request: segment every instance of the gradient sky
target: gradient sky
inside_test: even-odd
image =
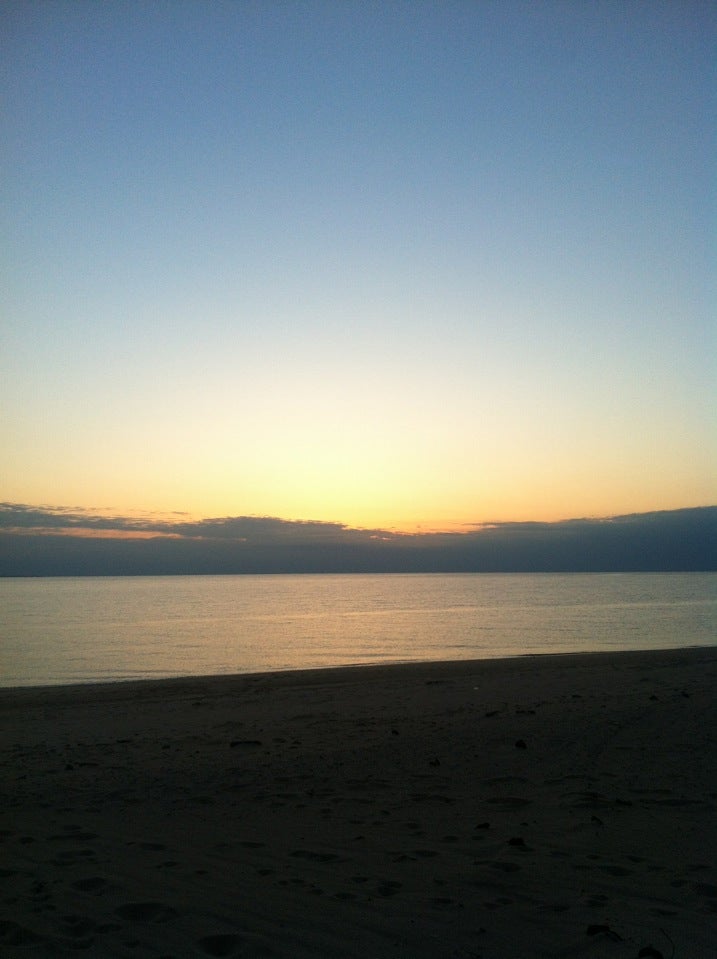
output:
[[[0,337],[0,501],[123,511],[185,511],[194,516],[262,515],[404,529],[447,529],[487,521],[550,520],[704,505],[714,502],[717,483],[715,284],[715,6],[706,2],[345,2],[10,2],[0,12],[3,105],[2,192],[4,231]]]

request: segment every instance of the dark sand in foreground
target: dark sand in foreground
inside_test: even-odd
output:
[[[455,959],[548,956],[713,958],[717,953],[717,648],[667,652],[578,655],[90,686],[0,690],[0,743],[3,767],[0,833],[0,954],[5,956],[248,957],[451,957]]]

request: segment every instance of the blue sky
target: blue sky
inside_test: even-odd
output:
[[[9,3],[1,15],[4,103],[3,200],[5,232],[0,439],[6,452],[0,498],[11,502],[137,510],[185,510],[194,515],[264,515],[402,528],[446,528],[492,520],[539,520],[702,505],[713,502],[717,467],[714,412],[715,39],[717,15],[707,3]]]

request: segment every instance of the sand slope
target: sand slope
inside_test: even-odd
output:
[[[227,678],[0,691],[0,741],[3,769],[0,832],[0,953],[7,956],[248,957],[472,957],[563,956],[708,958],[717,955],[717,649],[547,657],[503,661],[365,668]]]

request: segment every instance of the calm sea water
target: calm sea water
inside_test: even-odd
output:
[[[297,575],[0,579],[0,686],[14,686],[263,671],[367,663],[484,658],[558,652],[663,648],[717,644],[717,574],[605,574]]]

